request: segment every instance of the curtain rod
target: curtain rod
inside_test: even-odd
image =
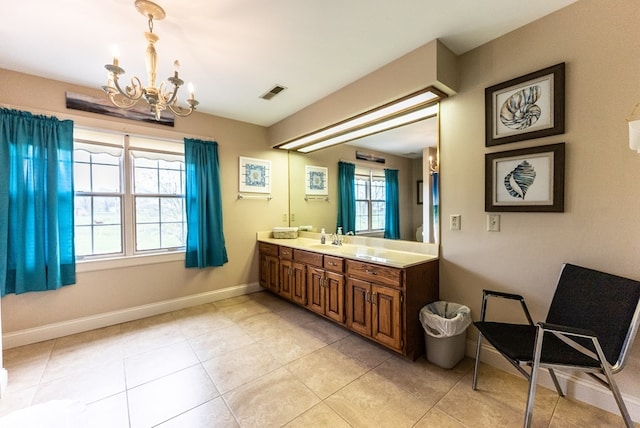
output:
[[[216,137],[210,136],[205,136],[178,131],[174,129],[163,126],[163,128],[148,128],[134,123],[130,124],[116,120],[113,116],[106,116],[114,118],[114,120],[107,120],[100,117],[93,117],[74,114],[66,112],[62,112],[31,107],[14,105],[0,101],[0,106],[10,109],[14,109],[29,112],[34,114],[54,116],[59,119],[68,120],[74,120],[74,127],[76,122],[78,122],[78,126],[85,129],[100,131],[106,131],[147,137],[152,136],[159,138],[163,138],[166,140],[172,139],[174,140],[178,139],[182,141],[183,138],[191,138],[204,140],[217,141]],[[175,134],[175,137],[157,137],[156,132],[162,133]],[[123,128],[113,129],[103,126],[109,124],[114,124]],[[133,131],[128,127],[139,128],[143,129]],[[144,133],[144,130],[148,130],[152,133]]]

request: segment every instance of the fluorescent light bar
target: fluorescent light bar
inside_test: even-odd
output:
[[[399,116],[397,116],[389,120],[381,122],[343,134],[325,140],[296,150],[300,152],[306,153],[366,136],[397,127],[433,116],[438,113],[438,105],[436,104]]]
[[[281,149],[296,149],[313,142],[327,138],[379,121],[415,107],[433,102],[443,96],[440,94],[429,89],[408,96],[361,115],[359,115],[340,123],[291,141],[278,147]]]

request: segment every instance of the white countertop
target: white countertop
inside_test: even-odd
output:
[[[297,239],[278,239],[272,238],[271,232],[258,232],[257,241],[273,244],[340,257],[379,264],[399,268],[404,268],[438,259],[437,254],[428,254],[433,252],[433,244],[427,244],[404,241],[393,241],[376,238],[361,238],[353,236],[346,236],[346,242],[342,246],[332,245],[330,241],[330,235],[327,235],[325,244],[320,243],[319,233],[301,232]]]

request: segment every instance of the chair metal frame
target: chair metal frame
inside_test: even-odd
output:
[[[528,395],[524,423],[525,428],[530,427],[533,419],[533,408],[537,383],[538,372],[540,368],[548,369],[556,390],[561,397],[565,396],[555,374],[554,369],[576,370],[584,372],[611,391],[627,428],[632,428],[634,425],[613,375],[623,369],[625,365],[640,323],[640,299],[638,302],[620,353],[615,364],[611,365],[606,358],[597,336],[593,331],[543,322],[535,324],[536,330],[533,354],[531,361],[516,361],[498,350],[502,356],[518,370],[529,381]],[[578,351],[599,361],[600,367],[577,366],[540,361],[545,333],[551,333]],[[485,322],[488,298],[493,297],[519,301],[530,326],[535,325],[522,295],[489,290],[483,290],[483,295],[480,322]],[[478,332],[472,388],[477,391],[478,373],[483,337],[482,333]],[[596,350],[596,354],[574,341],[573,338],[584,338],[590,340]],[[522,365],[531,367],[528,373]]]

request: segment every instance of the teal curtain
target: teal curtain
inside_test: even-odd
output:
[[[385,169],[385,197],[386,201],[385,208],[385,225],[384,238],[395,239],[400,239],[399,204],[398,177],[398,170]]]
[[[27,292],[52,290],[75,283],[74,209],[73,166],[73,121],[61,121],[53,117],[36,116],[30,113],[0,108],[0,296],[12,293],[19,294]]]
[[[223,230],[222,201],[220,182],[218,147],[218,143],[185,138],[185,160],[186,180],[185,201],[186,205],[187,229],[186,268],[194,267],[201,268],[215,266],[221,266],[228,261]]]
[[[355,164],[344,162],[338,162],[338,206],[337,227],[342,227],[343,233],[351,232],[355,233],[356,215],[355,180]]]
[[[439,173],[435,172],[432,175],[432,196],[433,210],[432,223],[433,242],[438,243],[439,239],[438,235],[439,227]]]

